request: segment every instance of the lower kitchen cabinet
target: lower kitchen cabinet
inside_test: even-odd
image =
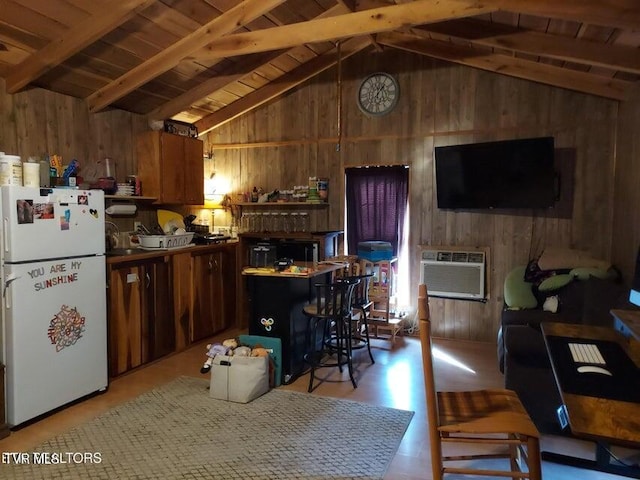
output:
[[[111,264],[108,273],[109,360],[109,376],[116,376],[136,367],[161,357],[175,350],[175,330],[173,316],[172,282],[170,256],[160,256],[142,260]]]
[[[155,254],[147,252],[115,258],[108,258],[108,328],[109,376],[114,377],[168,354],[186,349],[190,344],[214,335],[225,329],[236,325],[236,243],[195,247]]]
[[[194,252],[192,256],[193,286],[193,302],[191,328],[191,341],[195,342],[215,334],[235,324],[236,316],[236,249],[234,245],[230,247],[220,247],[214,250],[202,252]]]

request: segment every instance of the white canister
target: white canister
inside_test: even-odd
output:
[[[23,185],[26,187],[40,187],[40,164],[38,163],[27,162],[22,164],[23,176]]]
[[[0,158],[0,185],[13,185],[22,186],[23,184],[22,164],[20,156],[14,155],[5,155]]]

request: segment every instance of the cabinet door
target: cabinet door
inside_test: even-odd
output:
[[[221,262],[220,279],[222,287],[221,297],[221,302],[223,305],[223,324],[224,328],[233,327],[237,325],[237,312],[238,308],[237,293],[237,272],[236,247],[232,248],[227,248],[221,251]]]
[[[159,175],[161,175],[160,181],[161,185],[161,201],[165,203],[184,203],[185,177],[186,167],[184,149],[184,144],[185,137],[163,133],[161,136],[161,157],[160,161],[161,165]],[[201,183],[203,183],[204,179],[202,174]],[[199,159],[203,162],[202,155]]]
[[[109,339],[109,376],[116,376],[150,361],[161,357],[175,350],[175,328],[173,320],[173,303],[171,287],[171,271],[170,264],[164,256],[143,261],[112,266],[109,272],[108,315]]]
[[[109,270],[108,302],[109,368],[109,376],[116,376],[138,366],[143,363],[143,353],[142,344],[143,332],[142,328],[144,315],[142,307],[144,270],[142,265],[125,264],[121,266],[112,266]]]
[[[175,204],[193,204],[202,205],[204,201],[204,175],[203,142],[195,138],[181,136],[162,132],[153,131],[140,134],[137,138],[136,144],[137,152],[138,172],[145,195],[158,197],[158,203]]]
[[[144,327],[143,358],[148,361],[154,360],[175,351],[175,327],[173,319],[172,281],[171,272],[171,266],[168,257],[161,257],[144,263],[145,280],[144,301],[144,317],[145,323]]]
[[[183,196],[185,204],[200,205],[204,204],[204,171],[203,148],[203,142],[195,138],[183,137],[184,145],[184,162],[182,166],[184,170],[184,191]]]
[[[218,292],[220,288],[217,272],[219,268],[219,263],[217,260],[217,255],[213,253],[207,253],[193,256],[194,266],[194,299],[192,329],[192,341],[197,341],[213,335],[219,328],[220,318],[222,314],[222,307],[220,303],[216,302],[216,298],[221,298]]]

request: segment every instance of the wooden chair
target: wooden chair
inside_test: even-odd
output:
[[[445,474],[509,477],[516,479],[541,480],[541,466],[539,440],[539,434],[514,391],[499,389],[475,391],[436,392],[433,368],[429,305],[426,284],[419,285],[418,308],[429,430],[433,479],[442,480]],[[447,466],[453,461],[505,458],[510,459],[510,470],[477,469],[470,466]],[[457,448],[466,444],[477,444],[476,453],[451,456],[443,455],[443,443],[453,444]],[[477,453],[477,449],[497,446],[506,447],[505,453]]]

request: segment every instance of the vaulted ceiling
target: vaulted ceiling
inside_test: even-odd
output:
[[[640,80],[640,0],[197,0],[0,0],[0,73],[10,94],[35,86],[85,99],[91,112],[114,107],[146,115],[152,120],[172,118],[196,124],[201,134],[227,122],[280,95],[357,52],[395,48],[459,64],[617,100],[624,100],[630,88]]]

